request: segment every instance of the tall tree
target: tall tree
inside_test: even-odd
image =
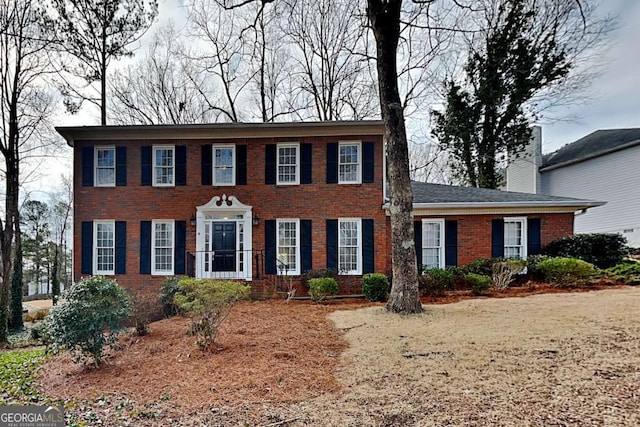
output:
[[[35,283],[39,291],[43,276],[43,267],[45,266],[48,253],[48,244],[51,232],[49,220],[51,213],[47,204],[37,200],[28,200],[23,203],[21,211],[21,217],[22,229],[24,237],[21,247],[21,251],[28,262],[28,278]]]
[[[23,150],[28,150],[31,144],[37,144],[40,137],[39,133],[52,111],[52,98],[42,82],[50,66],[46,53],[50,45],[51,34],[46,31],[49,23],[45,20],[46,15],[36,0],[11,0],[3,2],[5,7],[0,10],[0,29],[6,29],[0,35],[0,119],[2,123],[2,135],[0,139],[0,153],[4,159],[4,176],[5,194],[4,221],[0,220],[0,249],[2,265],[2,275],[0,285],[0,343],[6,342],[8,337],[8,323],[13,265],[13,246],[16,236],[20,238],[19,210],[20,168]],[[21,311],[21,297],[20,306],[12,309]],[[21,287],[14,292],[22,293]]]
[[[112,60],[132,55],[133,51],[131,47],[148,29],[157,15],[158,8],[156,0],[53,0],[53,5],[57,15],[57,32],[60,42],[60,48],[75,59],[74,63],[62,62],[63,70],[78,78],[84,79],[86,84],[78,89],[74,83],[65,79],[63,92],[67,97],[66,101],[68,109],[73,112],[78,110],[82,101],[86,100],[98,106],[101,112],[101,125],[107,125],[107,69]],[[101,83],[97,95],[90,90],[95,82]]]
[[[65,263],[66,257],[65,246],[72,208],[73,192],[73,187],[71,178],[62,176],[62,181],[63,185],[62,190],[51,195],[50,206],[53,240],[54,251],[51,272],[52,296],[53,304],[56,305],[60,294],[60,285],[61,273],[66,272]],[[68,285],[67,281],[64,285]]]
[[[594,20],[592,2],[579,0],[501,0],[497,2],[486,2],[482,13],[487,25],[478,46],[472,39],[463,84],[450,79],[446,84],[446,106],[444,111],[434,111],[434,135],[443,147],[450,151],[453,171],[459,180],[473,187],[497,188],[500,183],[498,170],[506,156],[516,156],[529,141],[531,120],[540,112],[539,96],[567,83],[570,73],[581,60],[580,53],[587,53],[605,39],[604,35],[612,28],[609,19]]]

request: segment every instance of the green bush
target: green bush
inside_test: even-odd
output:
[[[161,285],[160,292],[160,302],[162,306],[162,311],[165,317],[170,317],[176,315],[178,311],[176,306],[174,303],[174,296],[178,289],[178,283],[180,278],[175,276],[171,276],[164,279]]]
[[[418,277],[419,289],[422,295],[427,296],[440,296],[444,295],[445,291],[450,290],[453,286],[457,277],[451,269],[443,269],[435,268],[426,270]]]
[[[579,259],[573,258],[550,258],[539,263],[538,267],[543,274],[546,280],[551,284],[558,287],[571,286],[573,285],[578,286],[588,283],[593,276],[597,273],[597,269],[591,264]]]
[[[334,278],[337,283],[338,275],[338,271],[335,269],[313,269],[315,270],[310,270],[305,273],[301,276],[301,283],[307,287],[310,287],[309,280],[316,278]]]
[[[632,259],[625,259],[623,262],[615,266],[606,269],[604,273],[609,278],[633,286],[640,285],[640,262]]]
[[[63,346],[72,352],[75,362],[86,364],[91,357],[95,366],[99,366],[102,361],[105,345],[115,350],[119,332],[123,329],[123,322],[128,318],[130,311],[130,303],[125,290],[112,280],[101,276],[96,276],[83,279],[63,293],[63,303],[53,307],[49,316],[44,320],[55,349]]]
[[[131,292],[129,295],[131,306],[131,313],[129,319],[131,324],[135,329],[136,336],[145,336],[148,332],[148,327],[152,320],[158,317],[158,313],[160,310],[159,299],[157,295],[146,293]]]
[[[526,263],[527,269],[527,276],[531,279],[540,281],[545,279],[544,273],[539,269],[539,264],[544,261],[553,258],[547,255],[538,254],[527,257]]]
[[[49,333],[48,327],[46,322],[40,322],[33,325],[29,330],[30,337],[31,339],[39,342],[44,345],[48,346],[53,343]]]
[[[330,295],[336,295],[339,291],[338,285],[335,278],[325,277],[323,278],[313,278],[308,280],[309,288],[309,292],[311,299],[315,301],[319,301]]]
[[[605,269],[621,263],[630,250],[626,245],[626,238],[618,234],[592,233],[594,234],[579,234],[569,237],[553,241],[543,248],[542,253],[554,257],[577,258],[592,264],[599,268]]]
[[[220,281],[208,279],[200,279],[186,278],[178,281],[178,289],[174,296],[174,302],[180,313],[189,316],[192,322],[187,333],[198,337],[197,345],[206,351],[211,351],[220,326],[228,316],[234,304],[239,300],[249,298],[251,290],[249,286],[233,281]]]
[[[364,275],[362,279],[362,290],[363,294],[367,300],[377,302],[383,302],[387,299],[389,291],[389,282],[386,275],[379,273],[370,273]]]
[[[498,262],[504,262],[507,258],[479,258],[466,265],[462,267],[462,271],[464,274],[473,273],[479,275],[491,276],[493,272],[493,265]]]
[[[467,273],[464,277],[466,281],[471,288],[474,294],[479,295],[483,293],[489,289],[491,285],[491,279],[489,276],[480,274],[472,273]]]

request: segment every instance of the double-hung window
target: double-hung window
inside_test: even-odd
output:
[[[96,221],[94,224],[94,229],[93,233],[94,239],[94,265],[93,270],[95,275],[111,275],[115,274],[115,221]]]
[[[300,155],[299,157],[300,148],[299,144],[277,144],[277,185],[295,185],[299,184],[300,162]]]
[[[361,244],[362,240],[361,235],[361,219],[338,219],[338,267],[340,274],[361,274],[362,258]]]
[[[213,185],[218,186],[226,186],[235,185],[235,146],[231,145],[222,145],[218,146],[213,146]]]
[[[173,275],[174,269],[174,220],[152,221],[152,269],[152,274],[157,275]]]
[[[358,142],[339,142],[338,163],[338,182],[341,184],[356,184],[361,183],[361,144]]]
[[[424,269],[440,268],[444,268],[445,261],[444,250],[444,220],[440,219],[432,220],[422,220],[422,265]]]
[[[95,186],[115,186],[116,182],[116,162],[115,147],[95,147],[94,153],[95,157],[94,161],[95,167]]]
[[[155,186],[173,186],[175,182],[175,147],[171,146],[153,146],[153,182]]]
[[[297,219],[279,219],[277,222],[277,267],[278,274],[284,274],[295,275],[300,274],[300,221]]]
[[[504,258],[519,258],[523,259],[527,257],[527,252],[526,231],[527,221],[525,217],[516,217],[512,218],[504,218]]]

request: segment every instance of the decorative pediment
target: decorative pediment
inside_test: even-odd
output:
[[[214,196],[209,202],[204,205],[196,207],[198,212],[203,211],[250,211],[253,207],[244,204],[238,200],[235,196],[227,196],[225,193],[221,196]]]

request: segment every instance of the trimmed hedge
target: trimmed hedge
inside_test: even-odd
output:
[[[569,286],[580,286],[588,283],[593,278],[597,271],[594,265],[579,259],[573,258],[551,258],[538,263],[538,267],[545,277],[552,285],[560,287]]]
[[[337,294],[339,290],[337,282],[334,278],[326,277],[321,278],[314,278],[308,280],[309,288],[309,292],[311,299],[315,301],[319,301],[328,296]]]
[[[605,269],[616,265],[622,262],[624,257],[628,255],[629,249],[626,245],[627,240],[619,234],[615,234],[594,233],[592,234],[579,234],[569,237],[556,240],[550,243],[542,249],[542,253],[553,257],[576,258],[580,259],[594,265],[599,268]]]
[[[379,273],[370,273],[364,275],[362,279],[362,290],[363,294],[367,300],[375,302],[386,302],[390,288],[388,279],[386,275]]]

